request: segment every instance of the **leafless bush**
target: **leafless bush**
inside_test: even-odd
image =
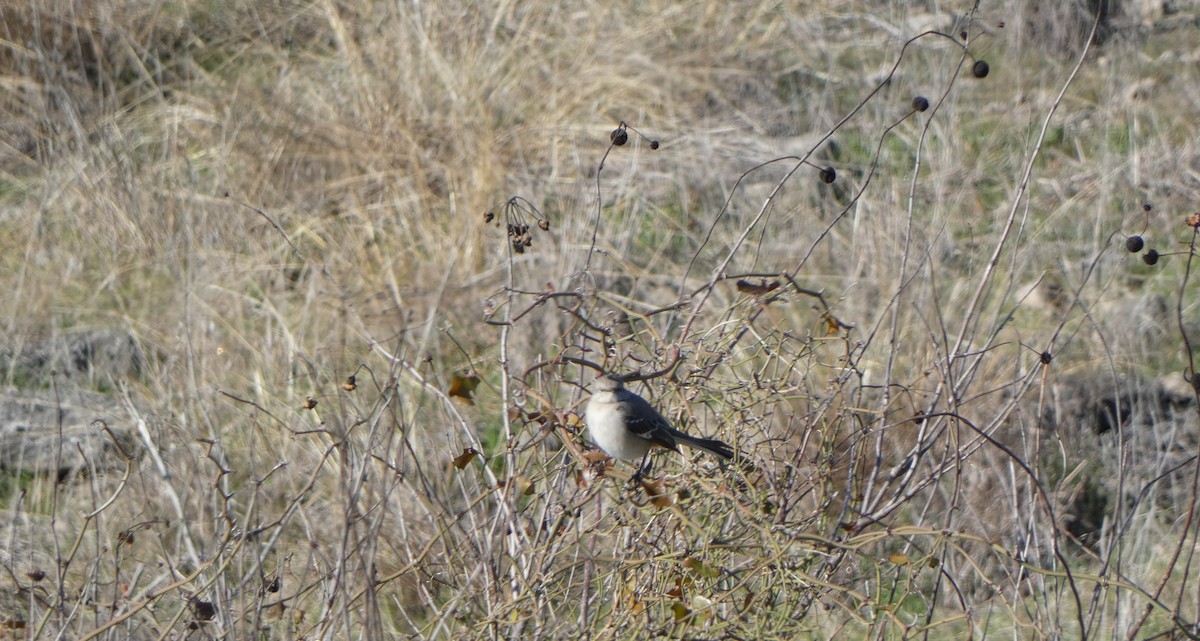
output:
[[[1195,226],[1178,215],[1198,190],[1185,166],[1194,69],[1177,64],[1173,83],[1125,91],[1139,56],[1115,56],[1101,68],[1075,21],[1036,37],[1073,54],[1065,67],[1006,48],[997,19],[927,13],[891,2],[776,8],[750,3],[631,7],[450,3],[201,4],[69,3],[65,12],[34,2],[5,12],[4,73],[39,89],[9,103],[0,194],[12,216],[2,237],[9,381],[35,387],[70,380],[119,400],[137,442],[130,445],[95,426],[108,462],[76,447],[68,477],[17,462],[0,470],[0,634],[28,638],[717,638],[1081,636],[1194,635],[1196,455],[1191,273]],[[684,429],[729,441],[742,456],[728,464],[668,452],[641,481],[591,447],[579,406],[599,369],[640,373],[637,389]],[[68,372],[71,353],[32,349],[48,327],[122,327],[155,352],[122,369],[119,359],[89,359],[84,377]],[[65,450],[67,402],[41,412]],[[1145,101],[1156,90],[1178,99]]]

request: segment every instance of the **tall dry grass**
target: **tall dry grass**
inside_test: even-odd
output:
[[[1195,328],[1187,213],[1195,209],[1196,68],[1178,19],[1139,22],[1132,7],[1105,15],[1106,37],[1085,52],[1078,14],[1038,16],[987,4],[943,13],[895,3],[531,3],[29,3],[0,10],[4,91],[0,179],[6,341],[32,345],[77,327],[124,328],[154,353],[141,376],[103,376],[89,383],[147,409],[141,456],[120,472],[56,478],[3,469],[3,635],[19,638],[378,638],[616,638],[967,637],[1195,636],[1195,396],[1175,390]],[[660,374],[638,388],[684,428],[733,442],[746,460],[723,468],[693,457],[663,456],[650,483],[626,485],[627,468],[603,468],[578,418],[592,366]],[[57,389],[63,378],[7,368],[8,384]],[[1166,256],[1151,267],[1122,247],[1135,232]],[[971,75],[976,57],[991,65],[985,79]],[[630,142],[610,144],[620,122]]]

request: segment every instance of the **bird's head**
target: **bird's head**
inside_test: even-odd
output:
[[[612,374],[604,374],[593,381],[592,386],[593,393],[608,392],[615,392],[623,388],[623,380]]]

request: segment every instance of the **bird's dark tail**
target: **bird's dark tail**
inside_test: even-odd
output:
[[[722,441],[714,439],[705,439],[689,436],[685,434],[674,434],[676,440],[690,447],[702,450],[724,460],[730,460],[735,456],[735,451],[727,444]]]

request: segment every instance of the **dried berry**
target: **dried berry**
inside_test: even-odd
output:
[[[977,78],[984,78],[989,74],[990,68],[987,62],[982,60],[977,60],[972,67],[972,74]]]
[[[610,139],[615,146],[624,146],[628,141],[628,132],[623,128],[617,128],[610,133]]]
[[[820,170],[820,177],[823,182],[827,184],[833,183],[836,179],[837,175],[836,170],[831,166],[830,166]]]
[[[652,150],[656,150],[659,148],[660,144],[658,140],[652,140],[650,143],[650,147]]]
[[[1150,249],[1142,257],[1144,262],[1148,265],[1155,265],[1159,258],[1159,253],[1154,249]]]
[[[1149,212],[1152,210],[1152,206],[1150,203],[1147,203],[1143,204],[1143,209],[1145,212]]]
[[[484,220],[485,224],[491,223],[495,218],[495,214],[492,210],[484,213]]]
[[[1053,358],[1052,354],[1048,351],[1043,351],[1040,355],[1039,359],[1042,364],[1046,365],[1050,364]]]
[[[545,219],[542,219],[538,221],[538,227],[544,231],[549,231],[550,227],[549,221]]]
[[[205,621],[212,620],[217,613],[217,608],[214,603],[201,600],[197,598],[193,598],[191,604],[195,615],[198,620]]]
[[[1127,251],[1134,253],[1140,252],[1144,246],[1144,241],[1142,237],[1138,235],[1128,236],[1125,243]]]
[[[923,112],[927,110],[929,106],[929,100],[923,96],[918,96],[913,99],[912,103],[912,107],[915,111],[919,112]]]

